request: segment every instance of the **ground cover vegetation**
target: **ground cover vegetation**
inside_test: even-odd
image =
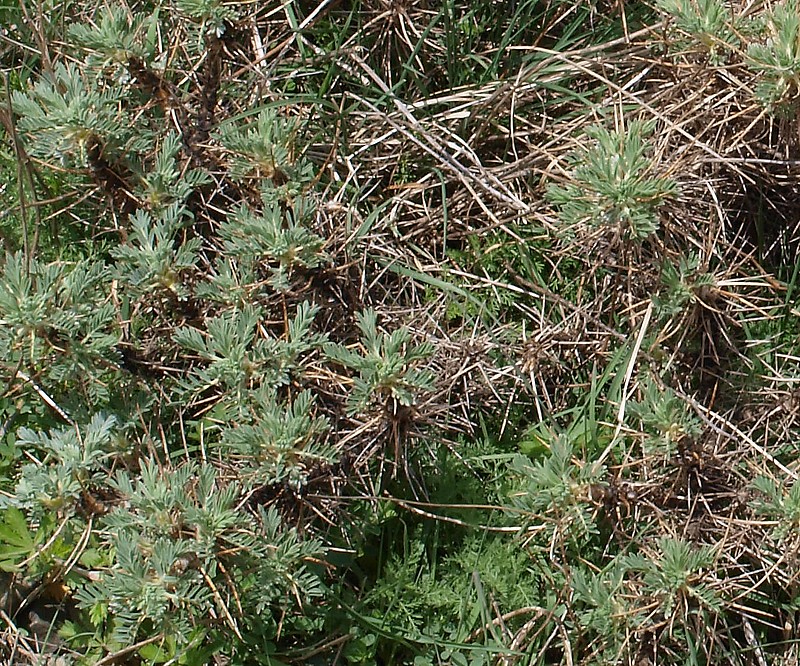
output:
[[[342,0],[267,2],[26,0],[0,3],[0,236],[5,247],[0,273],[0,662],[12,664],[495,664],[797,664],[800,557],[798,304],[800,21],[796,1],[661,0],[649,2]]]

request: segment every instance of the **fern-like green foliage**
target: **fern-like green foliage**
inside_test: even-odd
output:
[[[123,501],[103,519],[103,537],[113,549],[114,561],[98,580],[81,589],[76,598],[97,624],[112,622],[115,639],[126,645],[154,635],[175,637],[177,654],[195,638],[198,631],[241,637],[240,626],[252,620],[242,615],[242,602],[249,612],[269,614],[295,606],[295,599],[311,600],[321,592],[318,578],[306,569],[305,559],[322,555],[320,543],[299,540],[293,531],[282,529],[277,513],[261,511],[251,514],[237,507],[240,489],[236,483],[223,484],[212,466],[190,463],[168,471],[152,460],[145,462],[136,478],[126,471],[117,472],[111,484]]]
[[[712,63],[719,63],[725,54],[737,46],[739,42],[734,29],[734,24],[729,7],[723,0],[659,0],[657,4],[659,8],[673,18],[678,29],[691,37],[693,42],[698,44],[707,51]],[[688,46],[680,41],[677,46]]]
[[[210,31],[217,37],[221,37],[225,32],[225,25],[236,19],[237,13],[234,7],[219,0],[175,0],[175,5],[178,11],[200,24],[200,34]]]
[[[580,465],[573,457],[573,445],[566,436],[556,436],[550,444],[549,454],[545,459],[532,462],[527,456],[518,455],[513,459],[510,470],[517,480],[517,489],[510,495],[513,506],[523,511],[525,516],[531,543],[548,548],[553,548],[557,542],[576,546],[585,545],[588,538],[597,533],[595,510],[590,500],[591,486],[602,481],[605,471],[603,467],[588,464]]]
[[[624,556],[623,561],[630,571],[641,574],[644,592],[658,600],[661,608],[666,615],[671,614],[677,607],[687,611],[690,603],[698,604],[707,609],[717,612],[721,607],[721,600],[713,588],[703,581],[704,574],[713,567],[715,556],[715,549],[707,546],[697,546],[681,539],[662,537],[655,543],[659,554],[653,558],[642,555],[634,555]]]
[[[183,204],[195,189],[209,181],[209,174],[201,169],[185,169],[181,167],[178,158],[181,148],[181,140],[175,132],[171,132],[164,137],[152,167],[140,169],[140,191],[142,200],[152,211],[159,211],[175,203]]]
[[[29,375],[43,376],[56,385],[79,380],[84,390],[100,403],[107,398],[108,392],[101,377],[108,372],[108,364],[118,361],[116,346],[119,339],[113,304],[109,302],[107,286],[111,276],[102,263],[86,261],[73,263],[63,262],[42,263],[34,259],[27,263],[21,253],[6,256],[0,279],[0,356],[8,363],[27,370]]]
[[[788,490],[784,489],[779,483],[769,477],[759,476],[753,482],[753,487],[762,495],[753,501],[753,507],[758,514],[776,522],[772,532],[774,537],[779,540],[784,539],[793,534],[800,528],[800,483],[794,482]]]
[[[79,604],[87,609],[96,625],[112,619],[113,639],[122,644],[135,644],[140,631],[152,632],[158,635],[191,636],[193,627],[201,621],[213,606],[213,595],[198,571],[191,569],[189,574],[181,571],[192,558],[188,543],[161,537],[147,543],[145,549],[141,548],[139,539],[128,530],[116,535],[114,540],[115,552],[113,567],[97,581],[80,590],[75,596]]]
[[[633,120],[626,129],[617,131],[594,125],[585,130],[590,145],[575,152],[570,159],[570,182],[563,186],[551,185],[547,191],[547,199],[558,208],[560,218],[565,226],[586,225],[614,230],[624,238],[641,241],[656,232],[659,225],[656,209],[667,199],[677,194],[677,184],[669,178],[653,175],[655,164],[648,154],[646,140],[654,130],[654,124]]]
[[[228,255],[250,261],[260,261],[265,264],[271,275],[269,282],[275,290],[285,292],[290,288],[293,269],[300,268],[315,268],[325,260],[322,252],[323,240],[309,229],[314,215],[314,204],[310,199],[299,197],[288,210],[276,203],[271,203],[265,198],[263,211],[257,214],[247,206],[241,206],[220,225],[220,235],[225,241],[225,250]]]
[[[195,328],[184,327],[177,330],[174,336],[176,342],[182,346],[197,353],[202,360],[207,361],[209,365],[195,371],[191,384],[198,393],[218,385],[222,389],[245,389],[260,380],[259,372],[264,364],[272,360],[264,340],[257,335],[257,326],[261,312],[256,308],[250,306],[241,311],[234,311],[209,319],[206,323],[206,334]]]
[[[361,332],[360,350],[355,351],[340,344],[329,343],[324,346],[325,353],[329,358],[345,367],[359,372],[348,400],[348,410],[353,413],[363,410],[375,401],[385,404],[388,398],[405,407],[415,404],[417,392],[434,390],[434,377],[430,372],[419,368],[419,364],[433,354],[433,346],[428,341],[414,346],[411,341],[411,335],[407,328],[402,327],[389,334],[378,331],[377,314],[372,308],[357,315],[358,326]]]
[[[295,143],[300,127],[298,119],[290,116],[279,116],[274,109],[266,109],[260,112],[256,122],[248,124],[230,124],[222,126],[219,136],[221,142],[231,152],[230,175],[239,181],[254,178],[273,189],[282,190],[284,199],[299,194],[302,188],[302,184],[311,181],[313,174],[311,167],[304,159],[297,160]]]
[[[117,274],[123,285],[130,288],[133,295],[139,296],[143,294],[167,290],[182,298],[187,294],[181,282],[181,274],[193,268],[197,261],[197,253],[203,244],[200,239],[194,238],[178,244],[178,238],[188,219],[185,209],[175,203],[154,216],[140,209],[135,212],[130,221],[131,226],[127,244],[114,248],[111,253],[117,260],[116,268]]]
[[[643,444],[646,453],[669,457],[681,443],[700,434],[702,427],[701,423],[685,402],[667,387],[662,389],[652,380],[643,382],[641,400],[630,402],[628,408],[629,414],[640,420],[643,429],[648,435]]]
[[[292,374],[299,366],[301,356],[323,345],[324,337],[311,331],[313,320],[318,308],[307,303],[303,303],[298,306],[295,317],[290,321],[286,338],[278,338],[264,334],[259,325],[262,311],[250,305],[240,311],[235,310],[207,320],[205,334],[196,328],[182,327],[176,330],[174,340],[185,348],[195,352],[207,364],[196,369],[187,383],[189,391],[200,393],[216,386],[222,389],[244,390],[262,385],[276,387],[288,384]]]
[[[109,64],[126,65],[131,58],[149,58],[155,50],[157,25],[152,15],[134,14],[122,6],[111,5],[104,8],[94,23],[80,23],[69,26],[69,35],[75,42],[92,51],[94,55],[89,60],[89,65],[102,67]]]
[[[65,165],[86,166],[90,152],[100,146],[103,150],[116,149],[126,146],[130,149],[146,146],[146,141],[132,133],[132,123],[125,112],[120,90],[102,89],[90,83],[76,65],[56,64],[52,77],[45,76],[39,79],[28,93],[16,92],[11,95],[14,111],[20,115],[18,126],[26,140],[26,146],[30,154]]]
[[[715,278],[713,274],[699,271],[699,257],[695,253],[680,258],[677,266],[668,261],[664,265],[661,275],[662,291],[653,299],[659,313],[668,316],[673,316],[685,311],[689,306],[702,302],[702,294],[704,290],[715,287]]]
[[[796,0],[785,0],[785,2],[775,5],[767,18],[767,41],[750,45],[747,52],[747,63],[753,70],[762,76],[756,90],[757,99],[766,107],[772,111],[780,113],[788,113],[795,107],[800,96],[800,17]]]
[[[589,635],[599,637],[594,650],[600,653],[601,659],[600,663],[616,663],[629,630],[638,626],[643,619],[643,615],[635,610],[626,594],[626,571],[620,560],[616,560],[601,572],[590,571],[577,565],[571,569],[571,585],[576,613],[576,629]]]
[[[36,339],[60,334],[71,336],[96,329],[100,295],[98,291],[107,277],[107,272],[101,264],[88,262],[72,264],[62,262],[40,263],[34,259],[27,263],[21,253],[6,256],[0,283],[0,302],[6,351],[12,352],[21,344],[26,347],[26,358],[36,358]],[[114,312],[106,307],[99,318],[106,322]]]
[[[560,613],[554,595],[542,591],[539,573],[529,554],[511,539],[488,534],[469,535],[451,552],[440,552],[441,558],[437,561],[434,553],[426,549],[422,539],[423,529],[416,529],[391,553],[376,584],[358,603],[363,609],[386,608],[379,621],[400,631],[405,638],[418,643],[415,663],[430,666],[441,663],[442,650],[435,642],[444,639],[450,644],[447,663],[491,666],[509,645],[502,633],[491,626],[491,612],[537,605],[551,609],[554,614]],[[391,640],[379,634],[360,639],[347,653],[351,663],[367,665],[381,661]],[[472,635],[488,625],[480,650],[476,650]],[[506,628],[516,629],[515,619],[509,619]]]
[[[255,257],[235,258],[224,256],[219,256],[215,258],[213,269],[209,270],[206,280],[196,285],[196,296],[210,302],[219,303],[241,309],[248,303],[258,300],[258,295],[264,291],[258,276],[258,261]]]
[[[314,400],[310,391],[303,391],[296,395],[290,404],[282,404],[271,390],[265,389],[250,395],[250,416],[222,431],[221,444],[235,456],[240,455],[242,462],[238,468],[242,478],[252,479],[262,484],[274,484],[286,482],[298,489],[305,485],[309,469],[318,464],[334,464],[338,459],[336,451],[321,440],[328,427],[327,419],[313,416]]]
[[[24,466],[17,485],[13,502],[19,506],[29,510],[37,517],[54,511],[59,517],[72,515],[79,503],[82,493],[103,484],[108,474],[107,465],[111,457],[121,452],[114,450],[115,418],[97,414],[83,427],[67,427],[44,433],[22,428],[18,432],[16,445],[25,448],[30,458],[37,461]]]

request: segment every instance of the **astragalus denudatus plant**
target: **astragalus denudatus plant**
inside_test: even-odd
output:
[[[796,6],[712,2],[597,3],[377,1],[252,3],[197,0],[76,4],[68,0],[0,6],[0,238],[4,245],[0,271],[0,662],[99,664],[587,664],[789,664],[796,660],[798,340]]]

